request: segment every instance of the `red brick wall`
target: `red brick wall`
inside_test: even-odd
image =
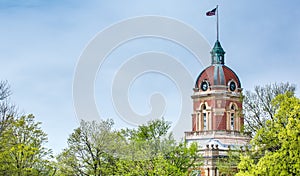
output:
[[[212,120],[213,118],[213,124],[212,129],[215,130],[226,130],[226,117],[225,113],[222,115],[213,115]]]

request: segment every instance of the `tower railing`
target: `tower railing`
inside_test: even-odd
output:
[[[202,131],[191,131],[185,132],[185,137],[201,136],[208,135],[224,135],[229,136],[227,135],[238,136],[245,136],[249,137],[251,133],[245,132],[241,133],[243,132],[232,130],[204,130]]]

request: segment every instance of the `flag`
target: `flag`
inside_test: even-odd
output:
[[[214,16],[216,13],[217,8],[214,8],[213,10],[206,12],[206,16]]]

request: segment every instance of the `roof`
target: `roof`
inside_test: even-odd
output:
[[[216,64],[212,65],[203,70],[199,75],[196,81],[195,87],[198,89],[203,81],[208,81],[209,85],[222,85],[227,86],[229,81],[233,81],[232,80],[236,82],[238,88],[241,88],[241,84],[239,79],[235,72],[227,66],[219,64]]]
[[[219,85],[228,86],[228,85],[230,81],[234,81],[237,85],[238,88],[241,88],[241,84],[239,79],[235,72],[233,70],[223,64],[225,63],[224,58],[225,52],[222,47],[219,41],[217,40],[211,52],[211,57],[212,61],[210,66],[203,70],[199,75],[196,81],[195,88],[199,88],[202,82],[204,81],[208,82],[209,86],[215,85]]]

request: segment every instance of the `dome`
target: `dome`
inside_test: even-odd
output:
[[[210,86],[219,85],[221,85],[228,86],[232,81],[236,83],[237,88],[241,88],[241,84],[239,79],[235,72],[233,71],[228,67],[224,65],[216,64],[208,67],[204,70],[201,72],[196,81],[196,85],[194,86],[199,89],[202,83],[202,82],[207,81]]]
[[[233,71],[228,67],[224,65],[224,58],[225,52],[222,47],[219,41],[217,40],[211,52],[211,56],[212,64],[201,72],[196,81],[195,88],[200,88],[205,91],[208,87],[209,86],[216,86],[220,85],[221,86],[229,86],[230,90],[234,91],[237,88],[241,88],[241,84],[239,79],[235,72]]]

